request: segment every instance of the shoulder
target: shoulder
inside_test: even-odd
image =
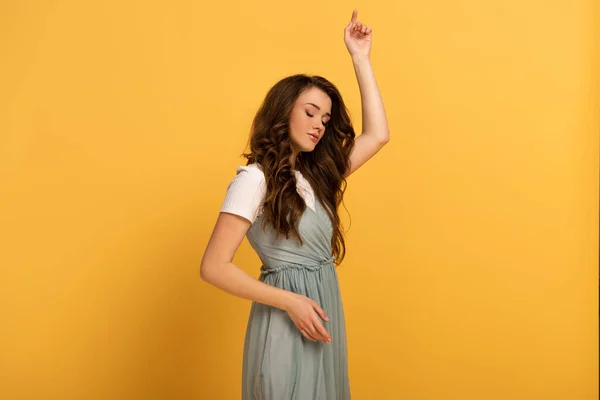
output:
[[[236,214],[242,216],[253,223],[262,210],[262,202],[264,198],[266,190],[266,184],[263,172],[259,165],[252,164],[245,166],[238,166],[236,169],[236,175],[229,183],[227,187],[227,192],[220,211]]]
[[[238,185],[254,189],[254,190],[258,189],[262,190],[266,185],[266,179],[261,167],[255,163],[244,166],[240,166],[236,167],[236,174],[230,183],[235,183]]]
[[[264,181],[265,177],[261,166],[257,163],[253,163],[245,166],[238,166],[236,169],[236,175],[241,175],[247,177],[247,179],[251,179],[257,182]]]
[[[229,181],[228,189],[237,192],[242,192],[251,196],[263,194],[264,195],[266,188],[266,180],[261,166],[256,163],[245,165],[236,166],[236,175]]]

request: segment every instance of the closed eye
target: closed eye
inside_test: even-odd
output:
[[[314,115],[309,114],[311,113],[306,112],[307,115],[312,118]],[[329,121],[325,122],[323,122],[323,125],[327,126],[325,125],[327,125]]]

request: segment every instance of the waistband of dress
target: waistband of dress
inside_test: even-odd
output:
[[[331,257],[321,261],[307,264],[291,263],[278,264],[278,265],[272,267],[268,267],[263,264],[261,267],[261,275],[265,275],[278,272],[285,270],[291,269],[304,270],[308,270],[315,271],[320,269],[326,265],[333,264],[336,258],[335,256],[331,256]]]

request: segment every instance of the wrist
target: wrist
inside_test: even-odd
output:
[[[286,290],[282,289],[281,295],[280,297],[279,308],[287,312],[294,300],[296,296],[296,293]]]
[[[351,56],[353,63],[359,63],[370,62],[370,56],[365,54],[351,54]]]

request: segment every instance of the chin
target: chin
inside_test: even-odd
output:
[[[298,142],[295,142],[295,145],[298,150],[299,148],[299,152],[310,152],[314,151],[315,148],[318,143],[311,143],[307,145],[308,144],[304,143],[299,144]]]

